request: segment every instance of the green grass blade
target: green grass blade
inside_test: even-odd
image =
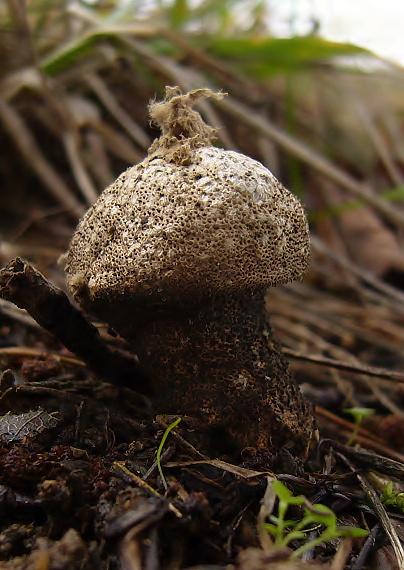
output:
[[[182,418],[178,418],[178,419],[168,426],[164,433],[157,451],[156,458],[157,465],[160,476],[162,480],[163,485],[166,491],[168,488],[168,486],[162,470],[161,461],[161,456],[162,450],[169,434],[180,422]]]

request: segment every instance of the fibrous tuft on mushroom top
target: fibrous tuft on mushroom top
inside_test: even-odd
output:
[[[178,88],[167,88],[166,99],[150,106],[151,117],[161,128],[163,135],[153,143],[145,160],[122,174],[105,190],[79,223],[67,254],[66,272],[69,288],[84,308],[107,322],[130,343],[138,358],[141,371],[154,391],[154,404],[157,412],[193,416],[210,428],[224,429],[238,448],[291,445],[301,454],[305,452],[312,432],[313,421],[311,412],[290,376],[280,348],[272,333],[265,309],[265,292],[267,287],[300,278],[307,268],[309,256],[309,232],[304,210],[297,198],[282,186],[262,164],[242,154],[213,147],[211,142],[214,132],[192,107],[204,97],[220,98],[224,95],[203,88],[183,95]]]
[[[152,117],[162,125],[164,135],[151,146],[149,159],[130,168],[108,187],[82,220],[71,243],[66,266],[69,285],[78,298],[83,295],[94,301],[115,296],[161,296],[168,300],[186,296],[202,296],[218,292],[235,292],[284,283],[300,277],[306,271],[309,255],[309,243],[307,221],[300,203],[293,194],[286,190],[262,164],[242,154],[213,147],[210,143],[214,130],[204,124],[199,114],[188,106],[202,96],[213,95],[209,90],[200,90],[180,97],[176,90],[170,89],[168,101],[151,104]]]

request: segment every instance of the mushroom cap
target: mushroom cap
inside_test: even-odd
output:
[[[159,157],[152,157],[122,173],[102,194],[81,220],[71,242],[67,257],[66,270],[69,287],[79,301],[85,300],[86,307],[110,299],[160,297],[167,301],[226,292],[253,290],[290,281],[301,277],[307,269],[310,249],[308,225],[303,208],[298,199],[281,185],[268,169],[258,162],[239,153],[211,147],[202,147],[194,150],[190,164],[176,164]]]

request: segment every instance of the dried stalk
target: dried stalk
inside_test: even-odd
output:
[[[374,488],[370,485],[365,476],[358,472],[350,460],[341,453],[337,453],[340,457],[356,475],[361,486],[379,519],[381,524],[389,539],[395,553],[400,570],[404,570],[404,550],[400,540],[394,527],[391,522],[389,517],[376,492]]]
[[[0,120],[16,146],[20,151],[25,160],[42,181],[44,185],[55,199],[66,208],[67,212],[76,219],[80,217],[84,214],[85,210],[84,206],[77,200],[72,192],[65,184],[63,180],[47,160],[40,149],[30,131],[23,120],[13,106],[9,105],[0,95]]]
[[[137,125],[126,111],[120,106],[115,97],[101,78],[96,73],[88,73],[83,78],[114,118],[129,135],[142,149],[147,150],[151,143],[151,139],[139,125]]]
[[[82,194],[86,201],[87,205],[90,205],[95,202],[99,195],[87,171],[86,167],[83,163],[81,153],[78,147],[77,141],[75,133],[69,130],[64,132],[62,138],[66,153],[69,162],[78,187],[80,188]]]
[[[307,354],[300,353],[290,348],[283,347],[283,352],[292,358],[314,363],[321,366],[325,366],[359,374],[364,374],[371,377],[376,377],[382,380],[387,380],[391,382],[404,383],[404,373],[387,370],[382,368],[374,367],[363,364],[354,364],[317,355]]]

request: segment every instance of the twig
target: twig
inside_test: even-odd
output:
[[[54,335],[70,350],[84,360],[88,367],[98,375],[114,384],[129,384],[133,389],[145,394],[150,393],[150,386],[140,376],[137,365],[134,359],[120,351],[111,348],[103,342],[96,328],[85,318],[83,313],[72,305],[63,291],[49,283],[44,276],[26,261],[16,258],[0,271],[0,296],[14,303],[21,308],[25,309],[40,325]]]
[[[114,461],[111,470],[120,477],[127,481],[131,483],[135,483],[139,488],[153,495],[158,498],[162,498],[161,494],[147,483],[144,479],[139,477],[134,473],[127,468],[123,463],[118,461]],[[181,513],[169,500],[166,505],[170,511],[174,513],[178,518],[182,518],[183,515]]]
[[[362,570],[369,555],[372,548],[374,548],[377,537],[380,531],[380,525],[376,524],[372,529],[364,544],[362,549],[359,554],[356,560],[351,567],[351,570]]]
[[[343,454],[343,455],[352,459],[360,464],[361,468],[367,468],[402,480],[404,476],[404,462],[397,461],[360,448],[355,448],[344,445],[334,440],[326,439],[320,443],[320,450],[332,448]]]
[[[82,367],[85,366],[85,362],[72,357],[67,356],[34,348],[28,347],[0,347],[0,356],[14,356],[18,357],[41,358],[50,356],[58,361],[63,362],[66,364],[78,366]]]
[[[366,495],[379,519],[381,524],[389,539],[396,556],[398,564],[400,570],[404,570],[404,551],[399,538],[388,516],[388,515],[375,490],[368,482],[365,476],[358,472],[348,458],[341,453],[336,454],[343,460],[356,475],[362,488]]]
[[[281,348],[285,354],[292,358],[313,363],[322,366],[330,367],[349,372],[360,374],[364,374],[368,376],[374,377],[399,383],[404,383],[404,373],[395,371],[392,371],[382,368],[370,366],[363,364],[352,364],[338,360],[317,355],[305,354],[296,351],[286,347]]]
[[[206,460],[210,459],[207,456],[203,454],[197,449],[187,440],[178,433],[178,431],[172,431],[170,435],[180,445],[193,457],[197,457],[199,459]],[[155,421],[159,427],[165,430],[170,424],[167,416],[157,416]]]

